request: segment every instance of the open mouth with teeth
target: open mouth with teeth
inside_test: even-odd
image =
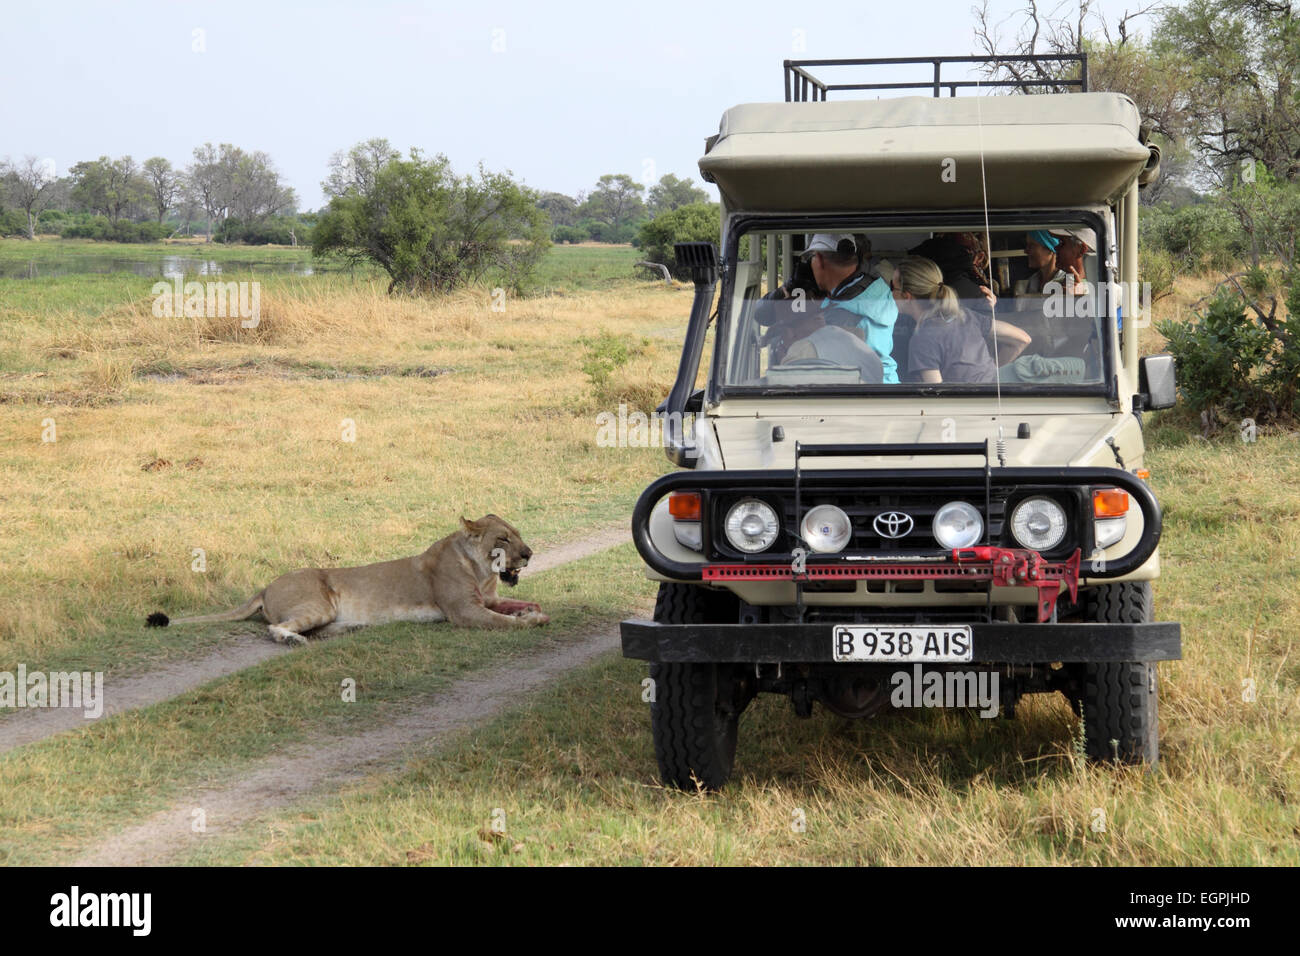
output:
[[[509,568],[499,572],[499,576],[500,580],[509,586],[513,587],[519,582],[519,568],[509,569]]]

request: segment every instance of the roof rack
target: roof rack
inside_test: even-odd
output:
[[[948,88],[950,96],[956,97],[958,88],[1033,87],[1077,87],[1079,92],[1088,92],[1087,53],[1052,55],[1010,55],[997,57],[971,56],[798,60],[784,60],[785,102],[825,101],[830,91],[932,89],[934,97],[940,97],[942,88]],[[1078,78],[973,81],[967,80],[942,80],[940,67],[945,63],[978,63],[992,65],[1016,63],[1079,63]],[[805,68],[812,67],[867,66],[888,66],[927,63],[933,66],[933,80],[905,83],[852,83],[830,84],[817,79]]]

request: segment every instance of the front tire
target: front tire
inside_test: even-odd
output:
[[[735,664],[689,663],[651,663],[650,670],[654,695],[651,704],[651,720],[655,752],[663,784],[687,791],[720,789],[727,781],[733,768],[738,734],[738,718],[749,698],[747,684]],[[655,610],[656,622],[676,624],[734,622],[734,599],[693,585],[661,583]]]
[[[1078,702],[1084,726],[1085,751],[1090,760],[1154,766],[1158,763],[1158,685],[1156,667],[1153,662],[1108,662],[1077,665]],[[1085,620],[1107,623],[1143,623],[1153,619],[1150,582],[1123,582],[1091,589],[1086,595],[1083,609]]]

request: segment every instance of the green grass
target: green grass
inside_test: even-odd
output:
[[[645,270],[634,269],[634,264],[642,258],[640,251],[629,246],[589,245],[553,245],[540,264],[531,286],[539,293],[558,291],[568,292],[593,289],[610,289],[630,280],[647,281]]]
[[[310,248],[306,246],[292,247],[287,246],[205,243],[201,240],[185,239],[151,243],[130,243],[104,242],[86,239],[67,239],[46,236],[34,242],[16,238],[0,239],[0,261],[24,262],[28,261],[49,262],[66,258],[83,256],[134,259],[152,259],[167,256],[217,260],[239,260],[273,263],[310,262]]]
[[[135,244],[52,238],[46,238],[33,242],[21,239],[0,239],[0,267],[7,263],[67,264],[81,258],[144,260],[158,260],[171,256],[235,264],[223,271],[222,280],[258,279],[264,282],[295,278],[309,280],[339,273],[364,281],[388,279],[381,270],[373,266],[348,267],[341,259],[314,260],[309,247],[228,245],[186,241]],[[134,298],[145,298],[156,279],[122,271],[104,274],[88,273],[30,279],[0,278],[0,317],[34,305],[44,308],[76,307],[87,310],[122,301],[123,293]],[[634,270],[634,263],[641,258],[639,251],[627,245],[551,245],[529,285],[530,294],[543,295],[558,291],[568,293],[600,289],[609,290],[626,283],[649,281],[643,270]],[[312,277],[292,277],[282,271],[288,264],[310,265],[318,272]],[[30,299],[31,285],[41,289],[39,298]]]

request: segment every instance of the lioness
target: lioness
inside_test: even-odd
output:
[[[446,620],[459,627],[518,628],[547,624],[550,619],[536,603],[506,600],[496,596],[498,578],[513,587],[532,554],[516,529],[493,513],[473,522],[461,517],[461,529],[433,544],[420,555],[353,568],[296,570],[281,576],[239,608],[221,613],[177,619],[174,623],[159,611],[149,616],[147,626],[241,620],[261,612],[269,624],[270,635],[279,643],[305,644],[307,631],[321,637],[354,627],[396,621],[436,622]]]

